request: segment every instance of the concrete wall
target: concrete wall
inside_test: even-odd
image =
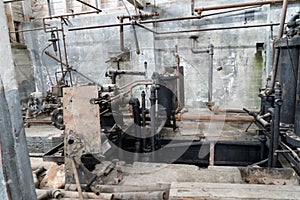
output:
[[[206,49],[209,44],[215,45],[214,65],[213,99],[219,106],[239,108],[243,107],[258,108],[259,100],[257,96],[259,88],[264,87],[265,79],[270,72],[272,35],[277,35],[277,27],[273,27],[273,33],[269,27],[186,33],[178,34],[154,34],[142,28],[136,27],[141,54],[136,55],[132,28],[125,26],[125,47],[130,50],[129,59],[120,63],[120,69],[144,70],[144,61],[148,62],[148,69],[147,78],[151,77],[153,71],[163,72],[164,67],[176,66],[174,52],[176,44],[181,60],[181,64],[184,68],[186,107],[199,107],[207,100],[208,64],[208,54],[192,54],[191,49],[191,36],[198,36],[197,49]],[[111,82],[104,75],[107,69],[116,69],[116,63],[107,61],[121,53],[119,45],[119,27],[96,29],[77,31],[66,31],[66,42],[69,63],[75,68],[92,79],[102,84]],[[192,29],[200,29],[214,27],[224,27],[276,22],[280,22],[281,4],[258,7],[246,10],[208,17],[201,19],[144,25],[158,31],[168,31]],[[51,85],[51,80],[54,84],[54,72],[59,70],[60,65],[42,53],[49,44],[50,34],[42,31],[24,33],[25,40],[31,55],[35,71],[36,87],[39,91],[45,92]],[[97,1],[103,10],[102,13],[69,18],[71,25],[67,28],[100,25],[119,22],[115,16],[127,14],[121,1]],[[157,19],[187,16],[191,15],[190,0],[151,0],[149,6],[143,10],[147,12],[157,12],[161,15]],[[37,18],[49,15],[44,0],[38,0],[33,5],[33,14],[37,19],[24,25],[24,29],[41,27],[41,21]],[[249,2],[244,0],[236,1],[231,0],[215,1],[203,1],[196,1],[195,7],[243,2]],[[290,3],[287,18],[288,20],[299,8],[296,3]],[[89,82],[79,76],[75,76],[75,85],[85,84]],[[118,79],[119,85],[132,81],[132,77]],[[131,4],[125,3],[131,14],[135,13],[134,8]],[[257,44],[263,44],[264,48],[262,51],[257,51]],[[61,25],[58,21],[51,20],[51,24]],[[216,67],[222,67],[223,71],[216,71]],[[52,47],[46,49],[54,54]],[[44,5],[38,10],[37,5]],[[136,79],[144,79],[144,77],[136,77]],[[209,14],[211,12],[204,12],[203,15]],[[53,7],[54,12],[60,12]],[[79,11],[79,7],[74,7]]]
[[[26,106],[28,101],[29,95],[36,89],[35,86],[35,79],[39,77],[34,78],[34,70],[33,70],[31,58],[29,52],[26,48],[18,48],[14,46],[13,45],[12,50],[14,63],[16,75],[16,79],[18,83],[18,87],[22,106]]]

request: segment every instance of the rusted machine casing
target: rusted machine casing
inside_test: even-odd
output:
[[[83,86],[79,87],[72,87],[63,89],[63,110],[65,129],[65,144],[64,149],[65,153],[66,177],[66,183],[74,183],[74,168],[71,163],[74,162],[77,169],[79,175],[79,179],[81,184],[86,183],[90,181],[88,175],[86,168],[82,162],[82,158],[87,155],[92,156],[97,159],[97,157],[101,155],[101,138],[100,119],[99,106],[94,104],[90,104],[90,100],[94,98],[98,98],[98,90],[97,86]]]
[[[281,112],[281,122],[287,124],[292,124],[296,123],[295,117],[296,113],[296,103],[297,99],[296,95],[297,87],[300,87],[300,86],[297,86],[297,79],[299,67],[298,68],[299,62],[299,52],[300,42],[299,37],[295,37],[291,39],[286,38],[282,38],[276,41],[275,47],[280,49],[279,66],[280,71],[279,72],[279,80],[281,85],[283,89],[282,93],[284,101],[283,102]]]

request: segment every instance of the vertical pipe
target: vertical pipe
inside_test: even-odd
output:
[[[141,147],[141,129],[140,108],[140,104],[138,99],[136,98],[131,98],[129,102],[130,105],[132,105],[134,120],[134,128],[136,140],[135,143],[135,154],[134,161],[138,161],[138,153],[140,153]]]
[[[150,109],[151,127],[151,144],[152,160],[154,163],[155,159],[155,143],[156,125],[156,115],[155,117],[156,111],[156,99],[157,101],[156,92],[156,86],[154,85],[152,85],[150,89],[150,102],[151,106]]]
[[[138,54],[140,54],[140,50],[138,40],[136,31],[135,26],[134,24],[137,22],[133,22],[131,25],[133,30],[135,44],[136,46],[136,54],[140,55]]]
[[[70,67],[68,61],[67,51],[66,46],[65,34],[64,31],[63,18],[61,18],[61,25],[62,37],[64,50],[65,62],[67,69],[67,71],[69,74],[71,87],[73,85],[72,82],[72,77]]]
[[[277,76],[278,68],[278,63],[279,59],[280,49],[276,48],[274,52],[273,65],[272,75],[271,84],[271,91],[268,91],[269,94],[273,93],[273,92],[275,85]],[[284,28],[284,27],[286,16],[288,4],[288,0],[283,0],[283,5],[282,9],[280,25],[278,35],[278,39],[279,39],[283,36]]]
[[[270,134],[271,132],[269,140],[269,145],[268,160],[268,167],[270,168],[272,167],[273,159],[273,152],[274,136],[274,111],[272,111],[272,121],[270,129]]]
[[[210,59],[209,69],[208,90],[208,103],[211,103],[212,101],[212,95],[213,79],[213,59],[214,51],[214,47],[211,43],[208,48],[208,51]]]
[[[194,15],[195,4],[195,0],[191,0],[191,15]]]
[[[278,148],[279,141],[280,127],[280,110],[282,103],[282,94],[281,85],[278,83],[276,83],[275,88],[275,100],[274,117],[274,128],[273,153],[272,167],[277,167],[278,155],[279,154],[275,153]]]
[[[47,0],[48,10],[49,17],[51,18],[52,15],[51,10],[51,5],[50,0]]]
[[[180,58],[178,52],[178,47],[176,44],[175,48],[175,52],[176,66],[176,73],[178,77],[177,80],[177,101],[178,99],[177,111],[181,110],[181,94],[180,87],[181,89],[180,80]]]
[[[146,126],[146,122],[145,115],[146,117],[145,113],[146,115],[145,111],[146,109],[145,102],[145,98],[146,94],[145,91],[142,91],[141,95],[142,103],[142,126]]]
[[[120,49],[123,53],[125,51],[124,40],[124,26],[122,25],[120,25]],[[123,23],[124,18],[122,17],[120,17],[119,20],[120,24],[124,24]]]
[[[141,111],[142,113],[142,122],[143,132],[145,132],[146,120],[146,111],[145,98],[146,94],[145,91],[142,91],[141,95],[142,105]],[[145,150],[146,146],[146,137],[144,133],[143,138],[143,147]]]
[[[265,135],[263,134],[265,133],[259,133],[261,134],[259,139],[260,143],[260,149],[261,147],[260,152],[260,159],[263,160],[264,159],[265,151],[265,147],[267,139]]]

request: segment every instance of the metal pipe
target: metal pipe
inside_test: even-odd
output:
[[[52,13],[51,12],[51,7],[50,0],[47,0],[48,12],[48,13],[51,18]]]
[[[208,47],[207,50],[195,50],[196,44],[195,46],[195,41],[196,41],[198,37],[197,36],[193,36],[192,38],[191,36],[192,42],[191,49],[192,53],[196,54],[203,53],[208,53],[209,55],[209,64],[208,81],[208,104],[210,108],[212,105],[212,96],[213,78],[213,59],[214,51],[214,47],[211,43]]]
[[[158,16],[159,16],[159,13],[156,12],[154,13],[147,14],[149,13],[143,13],[135,15],[129,15],[131,16],[127,15],[122,15],[116,17],[120,20],[121,19],[125,19],[138,18],[140,19],[149,17]]]
[[[71,69],[68,62],[67,50],[66,46],[66,42],[64,30],[64,22],[62,17],[61,20],[61,30],[62,34],[63,46],[64,51],[65,63],[67,70],[68,74],[69,72],[70,82],[71,86],[73,86],[72,79]]]
[[[241,109],[227,108],[222,108],[218,106],[212,105],[213,106],[208,106],[209,110],[216,114],[221,113],[219,112],[230,113],[247,113],[246,111]],[[251,112],[255,113],[259,113],[260,111],[258,110],[256,110]]]
[[[271,84],[270,82],[271,88],[268,90],[266,90],[267,94],[269,95],[273,93],[276,81],[278,69],[278,64],[279,60],[280,50],[279,48],[275,48],[274,56],[273,60],[273,64],[272,66],[273,68],[272,73]],[[280,25],[278,35],[278,39],[282,38],[284,30],[284,27],[286,16],[288,4],[288,0],[283,0],[283,5],[281,15]]]
[[[124,26],[122,25],[120,27],[120,50],[124,52],[125,51],[124,38]],[[120,24],[123,24],[123,18],[119,18],[119,20]]]
[[[146,121],[145,117],[146,111],[146,105],[145,98],[146,94],[145,91],[142,91],[141,95],[142,103],[142,109],[141,107],[142,111],[142,126],[146,126]]]
[[[60,189],[52,189],[48,190],[36,189],[36,192],[37,196],[45,195],[45,193],[49,193],[51,196],[47,197],[50,198],[54,198],[56,199],[60,197],[60,199],[64,198],[68,198],[72,199],[77,198],[75,199],[79,198],[78,193],[79,192],[67,191]],[[82,194],[85,199],[111,199],[113,195],[114,194],[106,193],[102,193],[99,195],[94,194],[96,193],[88,192],[83,192]],[[53,193],[55,195],[52,195]]]
[[[94,190],[95,192],[98,191],[102,194],[105,193],[117,193],[130,192],[134,192],[159,191],[163,191],[171,189],[169,184],[158,184],[152,185],[152,184],[150,185],[136,185],[138,186],[132,185],[96,185],[97,190]]]
[[[275,101],[274,116],[275,117],[271,120],[274,121],[274,125],[273,147],[273,154],[272,167],[277,167],[278,157],[278,153],[277,155],[276,150],[278,150],[279,137],[280,131],[280,111],[282,103],[282,93],[281,86],[278,82],[275,86]]]
[[[194,15],[195,5],[195,0],[191,0],[191,15]]]
[[[224,5],[212,6],[207,7],[197,8],[195,10],[200,16],[203,11],[205,11],[216,10],[232,8],[243,7],[254,6],[258,5],[260,6],[264,5],[269,4],[281,3],[283,1],[281,0],[271,0],[269,1],[252,2],[241,3],[235,4]]]
[[[242,9],[238,9],[222,12],[209,14],[201,16],[196,16],[182,17],[174,18],[160,19],[141,21],[139,21],[139,24],[158,23],[175,21],[190,20],[196,19],[200,19],[206,17],[232,12],[243,10],[247,9],[248,8],[244,8]],[[104,28],[120,26],[125,26],[132,25],[131,21],[127,23],[122,23],[108,24],[95,26],[83,27],[71,28],[67,30],[72,31],[91,29]],[[253,8],[252,6],[251,8]]]
[[[239,26],[221,27],[210,28],[196,29],[184,30],[172,31],[160,32],[156,32],[156,34],[174,34],[194,32],[198,32],[213,31],[226,30],[235,29],[252,28],[264,27],[268,26],[272,26],[279,25],[279,23],[267,23],[265,24],[244,25]]]
[[[138,54],[140,54],[140,50],[138,41],[137,34],[135,27],[135,22],[134,22],[130,25],[132,26],[134,39],[136,48],[136,54],[140,55]]]
[[[72,13],[69,14],[59,15],[50,16],[42,18],[46,20],[47,19],[61,18],[72,17],[83,15],[92,14],[93,14],[97,13],[98,15],[99,11],[90,11],[86,12]]]
[[[132,110],[134,118],[135,136],[135,154],[134,161],[137,162],[139,161],[138,156],[141,150],[141,128],[140,107],[140,103],[138,99],[139,98],[132,98],[129,100],[129,104],[132,105]]]
[[[144,133],[143,136],[143,149],[145,149],[146,148],[147,140],[145,132],[146,128],[145,129],[146,125],[146,97],[145,99],[146,95],[146,94],[144,90],[143,90],[141,94],[142,107],[141,108],[142,124],[142,132]]]
[[[112,200],[127,199],[139,199],[156,200],[167,200],[167,193],[164,191],[151,191],[147,192],[132,192],[118,193],[114,193],[113,196]]]
[[[253,117],[249,116],[231,116],[211,115],[193,114],[185,113],[183,114],[178,114],[177,113],[176,118],[178,121],[185,120],[189,120],[206,121],[216,121],[233,122],[251,122],[253,121]]]
[[[208,53],[210,58],[209,61],[210,62],[209,67],[208,85],[208,103],[211,104],[212,102],[212,96],[213,80],[213,59],[214,51],[214,47],[211,43],[208,48]]]
[[[296,160],[299,164],[300,160],[300,159],[297,153],[288,146],[282,142],[281,141],[280,145],[289,151],[292,155],[295,160],[296,158]]]
[[[130,86],[133,87],[140,85],[151,85],[155,82],[152,80],[138,80],[134,81],[126,85],[119,87],[120,90],[124,89]]]
[[[101,10],[96,7],[94,7],[94,6],[87,3],[83,1],[79,0],[76,0],[79,2],[83,4],[96,10],[99,12],[102,12],[102,10]]]
[[[180,58],[178,52],[178,47],[176,44],[175,49],[175,53],[176,67],[176,71],[177,77],[178,75],[176,82],[177,80],[177,100],[178,104],[177,107],[176,112],[179,112],[180,111],[182,107],[181,102],[181,85],[180,80],[181,82],[180,77]]]
[[[49,198],[53,198],[57,199],[62,197],[61,191],[57,189],[53,189],[49,190],[36,190],[40,192],[36,192],[37,194],[37,200],[48,200]]]
[[[151,146],[152,158],[152,162],[156,161],[155,160],[155,143],[156,125],[156,104],[157,100],[156,91],[156,86],[154,85],[152,85],[150,89],[150,105],[151,105],[150,109],[151,127]]]

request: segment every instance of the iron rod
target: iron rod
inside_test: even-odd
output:
[[[253,121],[253,117],[249,116],[236,116],[216,115],[212,115],[192,114],[187,113],[183,114],[178,114],[177,113],[176,118],[178,121],[185,120],[191,120],[208,121],[222,121],[227,122],[231,121],[238,122],[251,122]]]
[[[152,162],[156,161],[155,160],[155,145],[156,123],[156,104],[157,100],[156,93],[156,86],[154,85],[152,85],[150,89],[151,94],[150,95],[150,102],[151,106],[150,109],[151,127],[151,144]]]
[[[276,150],[278,150],[279,139],[280,129],[280,110],[282,102],[282,98],[281,97],[282,93],[280,84],[278,82],[275,87],[275,102],[274,115],[274,119],[271,120],[274,121],[274,125],[273,134],[274,134],[273,139],[273,154],[272,167],[277,167],[278,157],[278,153],[277,155]]]
[[[225,5],[211,6],[207,7],[197,8],[194,10],[199,14],[200,14],[204,11],[216,10],[232,8],[243,7],[259,5],[261,6],[262,5],[271,4],[280,3],[283,1],[281,0],[272,0],[270,1],[266,1],[254,2],[250,2],[234,4]]]
[[[280,24],[278,23],[266,23],[264,24],[245,25],[238,26],[220,27],[209,28],[197,29],[183,30],[175,31],[161,32],[157,32],[150,29],[148,30],[152,32],[153,32],[157,34],[167,34],[180,33],[197,32],[214,31],[223,30],[234,29],[253,28],[263,27],[270,26],[276,26]],[[110,27],[114,27],[124,25],[124,26],[131,25],[131,23],[126,23],[120,24],[110,24],[97,26],[83,27],[67,29],[70,31],[73,31],[90,29],[103,28]],[[144,24],[145,24],[146,20],[145,22],[141,23]]]
[[[213,59],[214,51],[214,47],[211,43],[208,48],[209,52],[208,51],[209,55],[209,68],[208,85],[208,103],[212,103],[212,98],[213,82]]]
[[[272,73],[271,84],[271,90],[267,90],[268,94],[272,94],[273,93],[276,81],[278,69],[278,64],[279,60],[280,50],[279,48],[276,48],[274,54],[273,63],[272,67],[273,67]],[[283,5],[281,15],[280,25],[278,35],[278,39],[282,38],[284,29],[284,27],[286,16],[288,4],[288,0],[283,0]]]
[[[226,11],[216,13],[206,14],[208,15],[197,16],[179,17],[175,18],[159,19],[152,20],[140,21],[139,24],[156,23],[166,22],[177,21],[187,20],[200,19],[206,17],[222,14],[228,13],[230,12],[234,12],[251,8],[254,8],[258,6],[252,6],[252,7],[237,9]],[[128,23],[119,23],[100,25],[96,26],[82,27],[73,28],[69,29],[69,31],[73,31],[90,29],[94,29],[111,27],[122,26],[127,26],[133,24],[130,22],[126,22]],[[54,16],[51,18],[56,17],[60,17],[58,16]],[[125,18],[129,17],[130,16],[125,16]],[[50,19],[49,17],[46,19]],[[121,15],[120,17],[122,17]]]
[[[102,12],[102,10],[101,10],[96,7],[94,7],[94,6],[87,3],[83,1],[79,0],[76,0],[79,2],[85,5],[98,11],[98,12]]]

